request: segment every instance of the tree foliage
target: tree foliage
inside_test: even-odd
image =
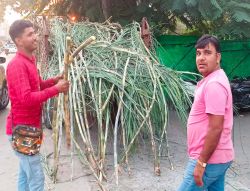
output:
[[[172,6],[172,10],[177,17],[184,23],[185,23],[187,27],[191,29],[195,29],[199,34],[207,33],[211,33],[216,34],[224,38],[237,38],[250,37],[250,4],[249,0],[175,0]]]
[[[87,19],[91,21],[102,22],[112,16],[112,21],[122,24],[127,24],[133,21],[140,21],[142,17],[146,17],[156,33],[173,32],[175,31],[177,23],[181,22],[186,25],[186,27],[197,34],[210,33],[216,34],[224,38],[235,38],[250,37],[250,4],[249,0],[81,0],[83,1],[74,0],[5,0],[0,1],[0,18],[3,14],[4,10],[7,5],[11,5],[16,11],[27,14],[34,15],[44,13],[42,14],[67,16],[74,15],[79,19]],[[47,8],[46,6],[50,4]]]

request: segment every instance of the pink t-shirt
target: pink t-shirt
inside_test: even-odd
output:
[[[188,151],[189,157],[194,159],[198,159],[203,148],[205,139],[208,129],[208,114],[219,115],[224,115],[224,124],[222,134],[216,149],[208,161],[208,163],[225,163],[234,160],[234,152],[232,140],[233,115],[232,98],[231,90],[229,82],[227,77],[223,70],[220,69],[215,71],[200,81],[197,85],[195,92],[195,98],[189,115],[187,127]]]

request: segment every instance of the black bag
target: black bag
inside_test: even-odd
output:
[[[42,142],[43,134],[43,132],[41,128],[31,127],[33,126],[22,125],[18,125],[13,128],[12,137],[12,146],[14,150],[23,154],[32,156],[38,153],[39,153]]]

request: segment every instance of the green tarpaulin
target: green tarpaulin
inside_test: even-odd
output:
[[[185,71],[198,72],[196,68],[195,61],[195,50],[194,46],[198,38],[199,37],[193,36],[176,36],[167,35],[157,38],[162,47],[157,48],[157,53],[161,63],[173,69],[181,71]],[[230,79],[237,77],[250,77],[250,38],[245,40],[233,41],[226,40],[228,41],[221,41],[221,47],[222,59],[221,66],[225,71]]]

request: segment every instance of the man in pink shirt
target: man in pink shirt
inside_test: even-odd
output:
[[[7,119],[6,132],[11,141],[12,128],[18,125],[28,125],[37,128],[41,128],[42,103],[52,97],[69,90],[69,82],[62,79],[62,75],[46,80],[42,80],[38,73],[36,66],[36,61],[33,52],[37,49],[38,41],[32,23],[26,20],[17,20],[10,26],[9,33],[18,50],[14,58],[9,63],[7,67],[7,82],[9,91],[9,95],[11,103],[11,109]],[[40,154],[32,155],[34,156],[25,155],[15,151],[19,161],[18,191],[44,191],[44,175],[42,167]]]
[[[229,82],[227,77],[223,70],[220,67],[221,54],[220,53],[220,46],[216,37],[209,35],[204,35],[196,42],[196,63],[198,71],[202,74],[203,78],[197,85],[195,93],[195,97],[189,116],[187,126],[187,137],[189,161],[186,170],[183,181],[178,190],[179,191],[201,191],[205,190],[212,191],[224,191],[225,173],[230,166],[234,157],[234,152],[232,140],[233,115],[232,96]]]

